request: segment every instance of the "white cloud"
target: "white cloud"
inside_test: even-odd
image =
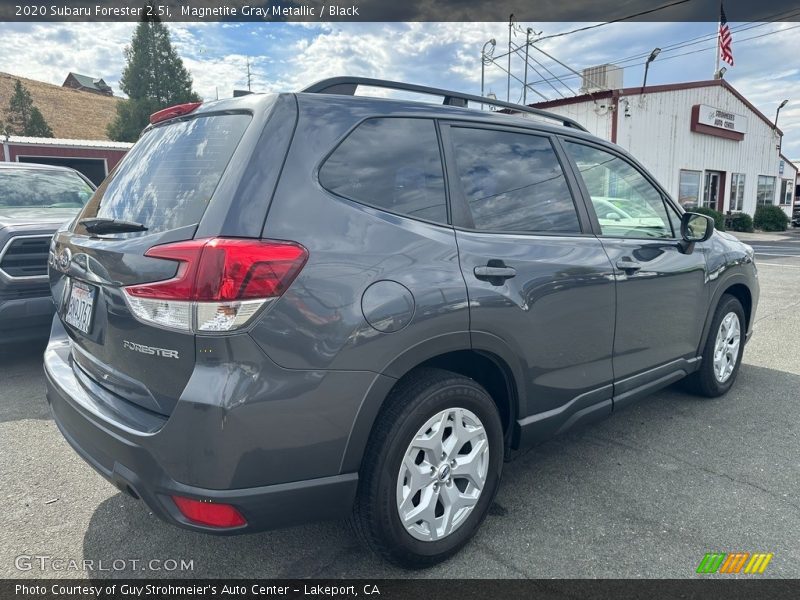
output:
[[[232,90],[246,88],[246,64],[249,56],[254,91],[293,91],[321,78],[345,74],[402,80],[478,93],[481,86],[480,49],[489,38],[496,38],[495,56],[505,53],[509,34],[506,23],[208,23],[170,23],[171,36],[194,80],[195,88],[205,99],[230,96]],[[573,69],[639,55],[625,63],[625,85],[637,85],[641,80],[643,58],[656,44],[666,48],[650,68],[649,83],[660,83],[711,78],[714,59],[714,24],[618,23],[540,42],[540,47]],[[0,24],[0,56],[14,57],[1,68],[14,74],[60,84],[70,70],[104,78],[119,93],[118,83],[124,64],[124,51],[136,23]],[[796,65],[796,23],[770,24],[737,33],[734,23],[734,52],[738,64],[725,77],[771,118],[777,105],[800,82],[800,69]],[[785,131],[784,150],[800,157],[800,98],[791,101],[781,112],[780,126]],[[552,78],[541,65],[560,77],[574,91],[580,86],[580,77],[536,51],[530,55],[542,64],[531,63],[547,78]],[[494,65],[485,70],[486,89],[505,96],[506,74]],[[549,35],[588,25],[584,23],[520,24]],[[535,89],[551,98],[572,93],[560,82],[553,80],[557,92],[547,83],[538,82]],[[711,39],[670,51],[669,45],[705,34]],[[522,78],[522,60],[513,56],[513,72]],[[512,80],[512,102],[519,98],[522,85]],[[750,40],[744,38],[779,30],[783,33]],[[526,36],[521,32],[511,39],[521,45]],[[703,50],[687,56],[673,57],[680,52]],[[531,70],[528,81],[537,81],[541,77]]]
[[[5,57],[1,70],[23,77],[45,81],[60,85],[70,71],[103,78],[117,91],[119,78],[124,64],[123,50],[130,40],[135,23],[114,23],[92,24],[88,23],[60,24],[20,24],[2,23],[0,27],[0,56]]]

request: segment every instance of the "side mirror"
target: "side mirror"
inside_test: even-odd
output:
[[[697,213],[686,212],[682,215],[681,222],[681,236],[683,240],[690,243],[707,241],[711,236],[714,230],[714,221],[711,217]]]
[[[619,214],[615,212],[610,212],[604,217],[608,220],[616,221],[620,221],[621,219]]]

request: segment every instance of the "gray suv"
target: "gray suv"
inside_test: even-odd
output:
[[[684,212],[635,159],[566,118],[526,107],[494,101],[498,112],[469,109],[487,99],[408,84],[347,77],[322,81],[299,93],[260,95],[173,107],[155,114],[138,143],[99,188],[75,222],[56,233],[49,278],[57,310],[45,359],[47,394],[57,425],[74,449],[101,474],[168,522],[205,533],[242,533],[350,515],[360,537],[379,554],[403,566],[427,566],[443,560],[467,543],[485,517],[498,488],[503,462],[518,449],[603,417],[681,378],[705,397],[722,395],[733,385],[752,326],[759,293],[752,249],[715,229],[709,217]],[[360,84],[442,96],[443,105],[355,96]]]

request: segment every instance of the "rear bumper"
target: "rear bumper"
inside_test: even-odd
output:
[[[135,431],[115,422],[110,414],[114,407],[104,406],[94,398],[75,375],[69,357],[69,341],[51,341],[45,353],[45,369],[47,384],[47,399],[57,426],[74,450],[98,472],[122,491],[142,499],[157,516],[166,521],[185,528],[217,534],[245,533],[294,525],[311,521],[346,517],[351,510],[358,482],[356,472],[263,486],[234,489],[213,489],[181,483],[170,476],[162,465],[163,461],[152,448],[152,442],[160,433],[151,431],[161,421],[164,426],[169,419],[153,414],[151,423],[142,423],[144,431]],[[190,522],[178,510],[172,499],[172,494],[234,505],[247,520],[247,525],[230,529],[219,529]],[[205,458],[198,453],[195,468],[201,469]]]

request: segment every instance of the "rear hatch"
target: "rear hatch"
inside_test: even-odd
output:
[[[185,274],[187,263],[153,256],[153,247],[193,239],[203,216],[225,187],[223,183],[236,150],[254,117],[248,111],[207,111],[171,119],[146,131],[113,173],[106,179],[70,228],[57,233],[53,242],[49,276],[57,311],[72,342],[73,369],[85,384],[103,393],[111,393],[159,414],[170,415],[195,365],[195,341],[190,314],[186,314],[188,302],[172,304],[131,295],[132,285],[146,289],[148,283],[180,280]],[[100,221],[107,224],[112,219],[129,224],[96,227]],[[139,223],[147,229],[138,231],[130,223]]]

